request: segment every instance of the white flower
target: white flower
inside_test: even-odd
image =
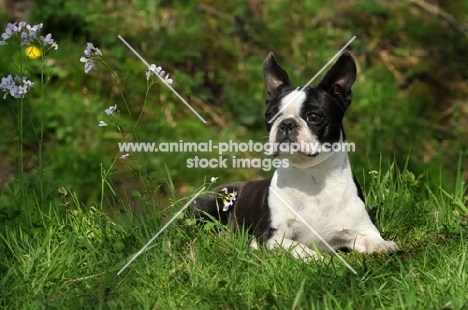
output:
[[[223,207],[223,211],[228,211],[230,206],[234,205],[233,204],[233,202],[231,201],[226,201]]]
[[[148,80],[152,74],[157,75],[158,75],[162,78],[164,77],[164,80],[167,84],[172,84],[173,82],[173,81],[169,76],[169,74],[168,73],[165,77],[163,76],[167,73],[161,68],[163,67],[159,66],[156,66],[155,64],[151,64],[148,68],[148,71],[146,71],[146,76]]]
[[[223,211],[228,211],[229,209],[229,207],[233,206],[234,202],[236,201],[237,191],[235,190],[234,189],[232,193],[228,193],[227,187],[222,189],[227,195],[227,197],[223,198],[224,205],[223,206]]]
[[[218,177],[212,177],[211,179],[211,183],[216,183],[216,181]]]
[[[98,126],[103,127],[104,126],[108,126],[104,121],[100,121],[98,125]]]
[[[127,153],[122,155],[119,157],[122,159],[127,159],[130,155],[131,154]]]
[[[169,79],[169,74],[167,74],[167,76],[165,78],[166,83],[168,84],[172,84],[173,82],[173,81],[170,77]]]

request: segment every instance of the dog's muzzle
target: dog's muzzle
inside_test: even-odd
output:
[[[276,142],[279,143],[286,143],[297,142],[298,131],[299,131],[300,126],[298,122],[294,119],[292,118],[287,118],[289,119],[282,120],[280,124],[278,125],[276,135]]]
[[[299,155],[306,156],[310,158],[316,157],[320,154],[320,150],[313,148],[307,148],[303,141],[300,141],[300,132],[304,129],[300,124],[295,118],[290,117],[280,121],[278,125],[276,125],[276,132],[272,134],[274,135],[274,141],[273,141],[274,148],[271,155],[278,156],[282,154]]]

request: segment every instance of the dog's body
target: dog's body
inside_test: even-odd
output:
[[[325,252],[344,247],[365,253],[393,251],[399,249],[393,241],[385,241],[371,221],[365,209],[364,200],[360,187],[351,170],[347,152],[343,151],[326,151],[324,147],[346,142],[346,137],[341,123],[345,112],[352,100],[351,87],[356,77],[356,68],[353,58],[345,52],[317,86],[304,88],[293,87],[288,75],[278,64],[271,53],[264,61],[264,74],[267,90],[266,104],[268,109],[265,114],[269,133],[269,142],[277,147],[273,149],[273,155],[288,159],[289,167],[278,167],[271,179],[256,181],[231,183],[214,189],[215,192],[223,189],[225,193],[237,193],[236,201],[225,211],[221,210],[223,199],[218,193],[197,199],[193,209],[199,217],[208,214],[227,224],[246,227],[253,236],[271,249],[281,246],[292,251],[293,256],[305,258],[316,255],[315,248]]]

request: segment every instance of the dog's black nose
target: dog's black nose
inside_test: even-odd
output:
[[[299,127],[299,124],[293,119],[287,119],[283,121],[282,122],[279,126],[279,130],[285,133],[289,133],[293,131],[294,128]]]

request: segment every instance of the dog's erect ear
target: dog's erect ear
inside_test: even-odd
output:
[[[264,61],[263,66],[264,77],[267,91],[266,102],[268,104],[270,100],[279,94],[284,87],[291,87],[292,85],[291,81],[288,75],[284,69],[279,65],[274,57],[273,53],[270,53]]]
[[[325,76],[318,85],[328,92],[342,103],[346,110],[351,103],[353,96],[351,88],[356,78],[357,71],[354,59],[352,57],[348,52],[344,52],[339,58],[330,70],[327,72]]]

